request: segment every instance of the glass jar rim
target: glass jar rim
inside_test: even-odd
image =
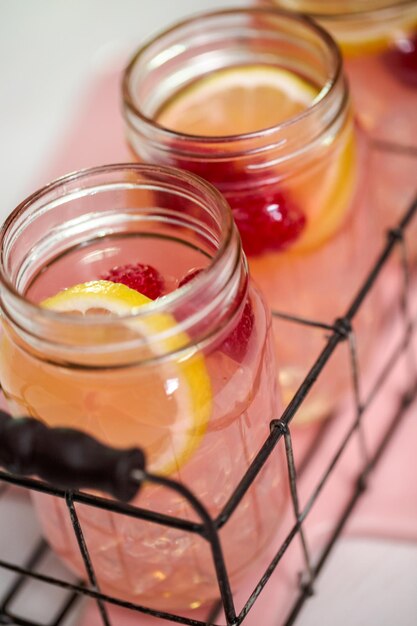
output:
[[[196,175],[173,167],[136,163],[116,163],[78,170],[58,178],[48,183],[24,199],[8,216],[0,228],[0,288],[4,290],[30,313],[40,315],[46,320],[62,322],[66,319],[70,319],[71,325],[85,327],[99,325],[110,326],[161,312],[169,306],[180,305],[185,298],[189,298],[191,292],[195,289],[201,289],[203,283],[210,284],[216,271],[216,264],[226,255],[228,247],[232,239],[235,228],[229,205],[223,196],[213,185]],[[198,190],[206,194],[219,206],[222,219],[220,229],[222,236],[218,249],[202,272],[197,275],[193,280],[165,295],[158,300],[142,306],[133,313],[115,316],[91,315],[85,316],[73,316],[42,307],[29,299],[17,289],[7,275],[4,260],[4,240],[13,224],[31,205],[49,194],[70,183],[86,180],[97,175],[125,171],[131,171],[150,176],[163,175],[174,178],[179,182],[190,183]],[[144,185],[145,181],[137,186]],[[66,197],[64,192],[61,197]]]
[[[147,126],[158,130],[161,135],[168,138],[197,143],[203,141],[206,145],[233,142],[242,142],[264,138],[275,134],[296,124],[315,114],[318,108],[326,104],[327,100],[331,97],[343,74],[343,62],[340,50],[333,38],[325,29],[308,15],[277,8],[251,7],[237,8],[203,12],[178,22],[157,34],[138,48],[130,60],[123,73],[122,88],[123,104],[131,113]],[[331,77],[320,90],[311,106],[291,118],[273,126],[253,132],[231,135],[210,136],[189,134],[170,129],[160,124],[153,119],[144,114],[136,104],[130,88],[130,81],[132,73],[139,58],[144,54],[156,43],[170,34],[190,25],[209,19],[220,17],[238,16],[239,15],[252,15],[281,16],[295,23],[300,23],[325,42],[331,56],[334,60],[334,70]],[[130,124],[127,118],[125,123]]]
[[[373,5],[364,6],[363,0],[353,0],[354,6],[350,9],[343,9],[339,12],[335,12],[331,10],[318,10],[312,5],[310,9],[311,0],[301,0],[299,7],[294,5],[294,10],[304,13],[313,19],[323,21],[330,20],[334,22],[348,22],[353,19],[362,18],[370,20],[387,16],[390,17],[393,13],[396,14],[403,9],[415,7],[417,10],[417,5],[416,0],[398,0],[394,2],[391,0],[384,0],[383,4],[378,0],[374,0]],[[329,4],[333,9],[335,5],[335,0],[329,0]]]

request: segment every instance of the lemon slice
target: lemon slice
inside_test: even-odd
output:
[[[308,216],[308,226],[297,241],[290,247],[290,252],[298,254],[310,253],[323,245],[341,228],[352,205],[352,200],[357,187],[358,166],[357,161],[357,150],[355,133],[350,123],[349,126],[337,140],[339,145],[335,146],[332,158],[326,157],[317,163],[317,170],[309,173],[316,179],[314,186],[301,184],[293,193],[295,200],[306,212]]]
[[[55,295],[42,301],[41,307],[61,312],[84,315],[89,314],[105,314],[126,315],[131,314],[135,309],[151,302],[149,298],[121,283],[116,283],[104,280],[98,280],[79,284],[61,291]]]
[[[117,447],[138,446],[146,451],[149,469],[154,472],[170,474],[179,470],[200,445],[212,412],[212,393],[210,380],[203,355],[194,348],[183,349],[180,357],[175,355],[176,351],[191,343],[184,332],[176,332],[177,322],[171,315],[164,313],[151,314],[122,321],[145,339],[149,338],[149,349],[155,357],[165,356],[156,363],[107,371],[96,370],[80,372],[75,369],[54,367],[49,364],[32,363],[29,358],[9,344],[7,350],[16,352],[8,355],[25,383],[24,402],[26,408],[49,424],[79,427],[109,444]],[[150,299],[122,284],[101,280],[74,285],[41,302],[41,306],[54,311],[81,315],[102,314],[122,316],[134,313],[144,305],[152,303]],[[160,340],[154,341],[155,334],[162,336]],[[18,390],[12,390],[13,396],[19,395]]]
[[[308,82],[289,71],[279,67],[260,65],[247,65],[223,69],[197,80],[173,96],[162,108],[156,116],[156,121],[163,126],[177,132],[203,136],[229,136],[254,132],[272,127],[302,112],[310,107],[318,93],[318,89]]]

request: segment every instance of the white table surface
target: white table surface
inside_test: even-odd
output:
[[[78,96],[100,65],[112,59],[127,59],[138,43],[174,20],[202,9],[245,4],[241,1],[195,0],[0,0],[0,219],[4,218],[24,196],[35,189],[49,157],[57,146],[75,107]],[[417,545],[377,540],[341,539],[316,586],[319,592],[308,604],[297,623],[303,626],[374,626],[415,626],[417,622]]]

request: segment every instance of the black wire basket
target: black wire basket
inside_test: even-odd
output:
[[[42,538],[34,546],[22,545],[23,560],[0,558],[0,567],[9,572],[9,581],[0,601],[0,624],[14,624],[22,626],[56,626],[69,623],[81,598],[90,598],[95,602],[103,625],[108,626],[113,623],[107,607],[112,605],[128,609],[134,615],[147,614],[158,619],[193,626],[212,626],[222,623],[232,626],[241,625],[281,561],[287,556],[290,546],[298,541],[303,557],[303,571],[299,573],[298,591],[285,615],[277,612],[276,624],[293,624],[305,602],[313,592],[315,581],[359,500],[366,490],[368,478],[378,463],[407,410],[415,400],[417,389],[417,371],[410,345],[415,326],[410,304],[410,266],[404,237],[417,211],[417,198],[394,229],[389,231],[381,253],[347,311],[331,325],[275,313],[288,323],[323,329],[328,337],[323,349],[283,414],[271,422],[269,435],[250,466],[218,516],[214,520],[198,498],[186,486],[168,478],[147,473],[143,454],[137,449],[121,451],[108,448],[83,433],[67,429],[52,429],[31,418],[13,419],[5,412],[0,413],[0,465],[6,469],[0,472],[2,527],[6,523],[4,513],[7,500],[16,488],[48,494],[64,500],[85,568],[85,579],[77,581],[65,574],[57,575],[41,566],[51,552]],[[218,583],[219,599],[202,618],[182,616],[135,604],[102,593],[77,512],[78,503],[198,535],[209,544]],[[293,515],[291,527],[240,610],[237,609],[221,545],[220,533],[281,440],[285,448]],[[331,356],[343,342],[348,344],[352,383],[353,410],[348,424],[303,505],[299,495],[299,476],[308,472],[309,459],[320,446],[320,441],[328,427],[328,420],[322,423],[301,462],[296,464],[293,446],[292,420],[323,370],[330,367]],[[390,260],[398,253],[401,267],[398,301],[401,321],[401,336],[379,366],[379,373],[363,398],[354,329],[355,319],[366,301],[372,294]],[[332,530],[314,560],[304,527],[348,446],[355,441],[359,444],[361,461],[355,475],[353,487],[342,510],[333,521]],[[377,445],[369,453],[364,436],[363,421],[370,408],[386,387],[396,366],[403,359],[407,359],[408,381]],[[188,501],[199,519],[195,522],[139,508],[128,503],[144,482],[156,483],[176,492]],[[28,581],[36,581],[63,593],[59,605],[48,607],[51,616],[42,621],[34,621],[16,608],[27,592]],[[102,491],[114,497],[109,499],[84,492],[84,488]]]

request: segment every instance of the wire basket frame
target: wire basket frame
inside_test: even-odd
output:
[[[369,274],[346,312],[331,325],[274,312],[275,316],[290,323],[327,330],[329,336],[323,349],[281,417],[271,421],[269,435],[217,518],[213,518],[199,499],[187,486],[169,478],[147,473],[141,455],[130,457],[126,465],[126,478],[129,494],[146,482],[157,484],[176,492],[186,499],[198,517],[198,522],[143,509],[118,500],[111,500],[77,490],[80,485],[69,484],[63,479],[62,467],[56,482],[51,477],[50,468],[45,469],[42,458],[22,458],[21,432],[37,431],[36,420],[27,419],[19,424],[5,413],[0,414],[0,465],[8,469],[0,472],[0,481],[4,492],[7,485],[16,485],[27,490],[52,495],[65,501],[72,527],[85,568],[85,580],[73,583],[58,577],[36,571],[48,548],[42,539],[22,566],[0,558],[0,567],[16,575],[0,602],[0,624],[16,624],[20,626],[60,626],[82,596],[95,599],[104,626],[113,624],[106,605],[123,607],[139,614],[146,614],[165,620],[190,626],[217,626],[219,612],[223,611],[227,626],[240,626],[293,541],[299,540],[304,560],[304,569],[297,598],[283,622],[287,626],[294,623],[307,598],[313,593],[314,583],[358,501],[366,489],[368,478],[380,460],[393,434],[401,423],[401,419],[417,395],[417,369],[410,346],[415,327],[410,305],[410,268],[404,236],[417,212],[417,197],[396,227],[387,233],[387,241]],[[75,504],[85,504],[103,510],[173,528],[202,537],[209,544],[218,583],[220,601],[210,611],[204,621],[132,603],[101,592]],[[294,519],[293,525],[246,601],[242,609],[237,612],[219,534],[282,439],[285,447],[288,476]],[[292,420],[341,342],[348,342],[354,404],[354,418],[305,503],[301,507],[299,493],[298,469],[295,463],[291,427]],[[353,323],[363,304],[375,288],[376,281],[396,250],[401,254],[402,284],[399,303],[402,321],[402,334],[397,344],[387,356],[373,385],[366,397],[362,397],[355,335]],[[304,523],[332,475],[341,456],[353,438],[358,440],[361,453],[361,465],[351,497],[336,522],[332,533],[322,550],[318,561],[314,563],[304,529]],[[408,388],[402,395],[380,442],[371,455],[367,449],[363,427],[363,417],[384,388],[398,361],[405,356],[410,359],[410,380]],[[23,593],[24,584],[30,578],[67,591],[67,597],[48,623],[36,623],[16,614],[10,608],[16,596]],[[39,436],[62,437],[61,429],[48,429],[43,426]],[[79,433],[80,445],[91,445],[91,438]],[[119,451],[112,451],[111,463],[119,463]],[[93,440],[93,444],[107,455],[106,447]],[[26,477],[34,474],[44,477],[47,481]],[[9,427],[15,435],[4,438]],[[97,487],[94,483],[81,486]],[[119,495],[116,487],[113,495]]]

